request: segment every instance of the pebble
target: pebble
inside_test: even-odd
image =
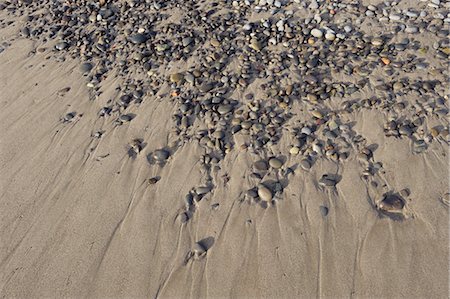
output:
[[[324,206],[320,206],[320,212],[323,217],[326,217],[328,214],[329,210],[328,208]]]
[[[330,175],[326,174],[324,174],[319,181],[319,184],[323,186],[330,187],[334,187],[337,183]]]
[[[135,44],[140,44],[144,43],[148,40],[147,36],[141,33],[140,33],[130,36],[130,41]]]
[[[258,195],[261,200],[268,202],[272,201],[272,191],[268,188],[262,185],[261,184],[258,188]]]
[[[168,151],[161,149],[155,151],[152,156],[154,160],[156,160],[158,162],[163,162],[167,160],[169,158],[170,154]]]
[[[311,30],[311,35],[317,38],[322,38],[323,36],[323,32],[320,30],[315,28]]]
[[[400,197],[396,195],[385,195],[381,202],[379,203],[378,208],[386,212],[397,212],[403,209],[405,205],[405,201]]]
[[[80,70],[82,74],[87,73],[91,71],[93,67],[93,65],[91,63],[87,62],[80,64]]]
[[[283,164],[282,161],[276,158],[272,158],[270,159],[269,160],[269,164],[272,168],[277,169],[281,168]]]
[[[261,160],[254,163],[254,165],[255,169],[259,171],[267,171],[268,169],[268,164],[263,160]]]
[[[309,170],[311,167],[312,166],[310,161],[307,159],[302,159],[300,162],[300,166],[305,170]]]

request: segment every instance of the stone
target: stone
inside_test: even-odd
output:
[[[272,191],[268,188],[262,185],[261,184],[258,188],[258,195],[261,200],[268,202],[272,201],[273,195],[272,196]]]
[[[160,149],[155,151],[152,156],[157,162],[163,162],[168,159],[168,158],[170,155],[171,154],[167,151],[163,149]]]
[[[277,169],[281,168],[283,164],[282,161],[276,158],[272,158],[270,159],[269,160],[269,164],[272,168]]]
[[[322,38],[323,36],[323,32],[320,30],[316,28],[315,28],[311,30],[311,35],[317,38]]]

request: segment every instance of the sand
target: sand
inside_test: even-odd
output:
[[[32,41],[17,38],[0,56],[0,298],[361,298],[448,298],[449,208],[440,199],[448,190],[448,144],[434,141],[425,153],[413,154],[410,140],[386,138],[383,132],[384,117],[380,111],[366,110],[349,114],[346,118],[355,121],[354,131],[365,136],[375,148],[374,159],[382,162],[384,171],[379,176],[379,187],[374,187],[361,179],[359,161],[352,155],[343,165],[328,161],[318,161],[310,171],[300,169],[298,158],[286,155],[287,137],[272,148],[294,171],[285,182],[283,196],[274,207],[262,208],[246,201],[244,192],[257,184],[250,175],[252,164],[260,158],[245,150],[233,150],[226,156],[219,169],[212,174],[216,187],[200,201],[193,216],[186,225],[177,219],[185,207],[184,199],[191,189],[207,183],[198,161],[203,153],[194,141],[186,141],[173,152],[164,167],[148,164],[146,154],[160,148],[170,146],[175,140],[170,119],[174,109],[170,101],[154,98],[145,101],[130,124],[114,127],[114,118],[98,119],[98,111],[112,98],[118,96],[115,88],[119,79],[112,74],[102,84],[102,94],[93,101],[78,68],[80,61],[68,59],[62,63],[50,58],[51,45],[42,53],[29,54],[37,47]],[[399,221],[381,215],[373,205],[386,192],[397,192],[408,187],[406,219]],[[335,189],[325,189],[317,183],[324,173],[335,173],[343,177]],[[126,144],[135,138],[144,138],[146,145],[135,159],[128,158]],[[195,242],[209,237],[210,244],[203,258],[196,259],[190,254]],[[0,35],[5,39],[14,35],[16,28],[2,29]],[[76,112],[75,118],[68,123],[60,119],[69,112]],[[97,130],[106,130],[101,139],[91,138]],[[157,175],[161,179],[151,186],[146,180]],[[329,207],[328,216],[322,216],[320,206]],[[430,117],[427,121],[432,125],[439,121]]]

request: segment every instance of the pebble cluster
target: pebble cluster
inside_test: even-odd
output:
[[[173,102],[174,110],[171,120],[179,141],[196,140],[204,150],[201,161],[209,177],[204,186],[194,186],[186,198],[186,210],[180,214],[180,221],[187,222],[192,216],[199,201],[214,189],[215,183],[210,174],[232,150],[247,150],[261,158],[252,165],[252,176],[260,182],[245,193],[247,199],[269,206],[282,195],[284,184],[280,178],[287,178],[294,170],[286,165],[286,156],[297,156],[301,171],[309,171],[319,159],[328,159],[340,164],[353,155],[361,162],[361,176],[367,180],[383,168],[382,162],[375,160],[365,137],[354,132],[350,116],[364,110],[377,110],[385,117],[384,132],[387,138],[409,139],[413,154],[425,153],[432,142],[448,143],[448,60],[450,49],[448,34],[450,2],[437,0],[416,0],[411,8],[400,1],[381,1],[375,5],[363,5],[362,1],[314,0],[235,0],[187,1],[129,0],[125,1],[51,0],[7,0],[0,4],[0,11],[23,18],[25,24],[19,33],[24,37],[53,45],[54,56],[61,61],[68,57],[80,60],[79,70],[86,78],[94,100],[99,95],[102,82],[114,71],[124,82],[118,89],[121,95],[99,111],[99,117],[114,118],[114,124],[120,126],[133,121],[135,115],[128,112],[130,106],[138,107],[155,98]],[[373,205],[385,214],[400,213],[405,209],[406,202],[401,195],[386,195]],[[151,149],[146,153],[148,162],[163,167],[175,152],[168,148]],[[335,188],[341,179],[337,174],[323,173],[317,180],[319,189]],[[129,157],[136,157],[145,147],[145,140],[133,140],[128,146]],[[271,149],[284,137],[289,137],[290,145],[279,157]],[[199,257],[207,251],[198,244],[192,255]],[[69,123],[77,114],[73,111],[61,119]],[[430,126],[428,118],[438,119],[440,125]],[[328,213],[328,207],[321,206],[320,213],[325,217]],[[275,180],[266,180],[268,173],[277,174]],[[149,184],[156,184],[160,178],[149,178]],[[236,144],[238,135],[246,142]],[[9,26],[8,21],[2,20],[1,26]],[[93,137],[101,138],[101,131]]]

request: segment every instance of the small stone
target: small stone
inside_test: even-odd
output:
[[[214,88],[214,85],[212,83],[206,82],[204,83],[203,83],[199,86],[199,90],[202,92],[208,92]]]
[[[328,208],[324,206],[320,206],[319,208],[320,210],[320,212],[324,218],[325,217],[328,215],[329,210]]]
[[[148,40],[147,36],[141,33],[140,33],[130,36],[129,40],[133,43],[136,44],[140,44],[144,43]]]
[[[182,39],[182,43],[183,47],[186,47],[190,45],[193,41],[194,40],[190,37],[186,37]]]
[[[57,50],[61,51],[65,49],[69,46],[66,42],[60,42],[56,44],[55,47]]]
[[[130,122],[132,120],[132,116],[127,114],[123,114],[125,115],[121,115],[119,118],[119,121],[123,123]]]
[[[386,212],[393,212],[402,210],[405,205],[404,199],[400,197],[392,194],[393,195],[385,195],[383,199],[378,206],[379,208],[380,209]]]
[[[379,38],[375,38],[371,41],[372,45],[377,46],[382,46],[384,43],[383,39]]]
[[[332,187],[336,185],[337,184],[336,180],[335,180],[327,174],[324,174],[319,181],[319,184],[323,186],[330,187]]]
[[[150,185],[153,185],[157,183],[160,179],[159,177],[153,177],[149,179],[148,182]]]
[[[296,146],[293,146],[289,151],[291,155],[298,155],[300,151],[300,148]]]
[[[330,41],[334,41],[336,39],[336,35],[335,34],[331,32],[327,32],[325,35],[325,39]]]
[[[323,36],[323,32],[320,30],[315,28],[311,30],[311,35],[317,38],[322,38]]]
[[[262,185],[261,184],[258,188],[258,195],[261,200],[269,202],[272,200],[272,193],[270,189]]]
[[[440,133],[438,129],[438,128],[434,127],[430,129],[431,136],[432,135],[435,139],[439,134]]]
[[[269,165],[274,168],[277,169],[281,168],[283,164],[279,159],[275,158],[271,158],[270,160],[269,158]]]
[[[311,167],[312,166],[310,161],[308,159],[304,159],[300,161],[300,166],[305,170],[309,170]]]
[[[388,65],[392,62],[386,57],[382,57],[381,60],[385,65]]]
[[[251,38],[250,44],[249,46],[256,51],[258,51],[258,52],[262,50],[263,46],[261,42],[254,38],[252,40]]]
[[[200,242],[196,242],[193,247],[192,252],[194,254],[194,258],[198,259],[199,258],[205,255],[207,250]]]
[[[268,169],[268,164],[263,160],[261,160],[254,163],[254,168],[259,171],[267,171]]]
[[[197,187],[195,191],[198,195],[202,195],[206,194],[211,191],[212,188],[209,186],[204,186],[202,187]]]
[[[87,62],[81,64],[79,70],[80,68],[81,73],[85,74],[86,73],[90,72],[92,70],[93,66],[91,63]]]
[[[181,73],[173,73],[175,74],[171,74],[169,79],[170,79],[171,82],[175,83],[179,83],[184,79],[184,75]]]
[[[166,160],[167,160],[170,155],[171,154],[167,151],[162,149],[161,150],[157,150],[153,153],[152,157],[158,162],[162,162]]]
[[[233,109],[232,105],[228,104],[222,104],[224,105],[219,105],[218,109],[216,110],[222,115],[229,113]]]
[[[323,114],[321,112],[317,110],[313,110],[311,113],[313,116],[319,119],[322,119],[323,118]]]

